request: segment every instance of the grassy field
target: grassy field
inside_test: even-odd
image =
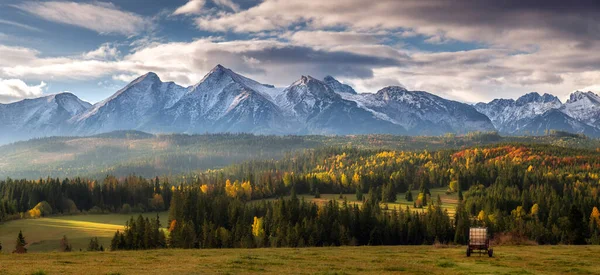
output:
[[[355,274],[359,273],[376,274],[600,274],[600,266],[597,261],[600,246],[539,246],[497,247],[493,259],[486,256],[474,256],[467,258],[464,254],[464,247],[446,248],[438,248],[431,246],[389,246],[385,247],[352,247],[249,249],[169,250],[110,252],[35,253],[20,255],[0,255],[0,274],[80,274],[203,274],[207,273],[232,274],[246,273],[275,274]]]
[[[98,237],[101,244],[105,247],[109,247],[111,239],[116,231],[123,229],[126,221],[132,216],[137,217],[138,214],[123,215],[119,214],[99,214],[97,215],[85,215],[63,216],[35,219],[27,219],[11,221],[0,225],[0,242],[2,242],[3,248],[2,252],[7,253],[12,252],[19,230],[22,230],[28,244],[28,249],[31,252],[54,251],[59,249],[61,238],[66,235],[75,252],[81,249],[86,250],[88,244],[92,237]],[[164,227],[166,225],[168,216],[166,212],[161,212],[160,217]],[[143,216],[155,217],[156,213],[147,213]]]

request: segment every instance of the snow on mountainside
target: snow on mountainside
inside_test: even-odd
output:
[[[118,130],[140,130],[154,133],[169,132],[194,133],[217,132],[246,132],[262,134],[358,134],[381,133],[419,135],[438,135],[446,133],[465,133],[473,131],[487,131],[496,129],[505,134],[542,134],[552,129],[581,133],[596,137],[600,136],[600,97],[593,93],[574,92],[565,104],[552,95],[531,93],[516,99],[497,99],[487,103],[479,103],[473,106],[450,100],[422,91],[410,91],[402,87],[386,87],[375,93],[357,93],[351,86],[341,83],[329,75],[321,80],[305,75],[285,89],[259,83],[219,65],[214,68],[197,84],[186,88],[171,82],[162,82],[156,74],[149,73],[138,78],[105,100],[92,106],[67,93],[26,100],[10,104],[0,104],[0,130],[12,134],[0,136],[0,143],[32,137],[54,135],[89,135]]]
[[[586,92],[576,91],[570,95],[570,97],[561,109],[561,111],[570,116],[574,118],[582,121],[588,124],[596,127],[600,127],[600,97],[592,92]]]
[[[0,132],[7,133],[11,135],[0,135],[0,142],[7,142],[19,139],[38,137],[53,135],[61,135],[65,134],[68,127],[67,121],[74,116],[83,113],[91,107],[90,103],[81,100],[76,96],[70,93],[62,93],[33,99],[27,99],[17,102],[9,104],[0,104]]]
[[[554,96],[546,94],[541,96],[537,93],[531,93],[523,96],[516,101],[507,99],[497,99],[489,103],[479,103],[475,105],[478,110],[488,116],[500,132],[507,134],[531,134],[535,135],[542,134],[547,130],[559,130],[577,133],[582,133],[596,137],[600,136],[600,97],[592,92],[583,93],[578,91],[571,94],[570,98],[565,104],[561,103],[559,99]]]
[[[547,130],[556,130],[574,133],[582,133],[588,136],[596,137],[600,136],[600,130],[574,118],[571,117],[557,109],[551,109],[543,114],[535,117],[528,121],[527,123],[520,128],[521,134],[540,135],[544,135]]]
[[[559,108],[563,105],[558,98],[548,94],[540,95],[537,93],[529,93],[515,100],[509,99],[496,99],[488,103],[479,103],[474,106],[478,111],[488,116],[494,125],[500,132],[512,134],[522,132],[524,127],[530,120],[543,114],[550,110]]]
[[[303,130],[299,133],[316,134],[327,134],[392,133],[396,134],[405,133],[405,129],[400,126],[379,118],[371,112],[360,107],[356,102],[344,99],[329,86],[324,82],[309,76],[302,76],[299,80],[295,82],[276,97],[276,102],[285,112],[286,116],[295,118],[303,126]]]
[[[155,117],[157,127],[171,131],[179,131],[192,133],[213,132],[239,132],[270,133],[288,133],[292,124],[285,123],[281,110],[272,101],[276,89],[271,86],[262,84],[242,76],[222,66],[218,65],[212,70],[197,84],[188,88],[188,92],[178,102]]]
[[[155,73],[147,73],[132,82],[109,98],[96,104],[88,111],[72,118],[71,120],[77,133],[85,134],[95,134],[103,132],[118,130],[142,130],[145,123],[151,123],[148,119],[162,110],[171,106],[180,100],[185,93],[186,89],[172,82],[162,82]]]
[[[444,99],[435,95],[420,91],[409,91],[402,87],[391,86],[383,89],[374,94],[359,94],[355,95],[341,94],[345,99],[355,101],[366,110],[371,112],[380,118],[402,126],[412,135],[437,135],[450,132],[457,133],[465,133],[471,131],[489,131],[495,129],[487,117],[478,112],[471,106],[466,104]]]
[[[358,94],[357,93],[351,86],[344,84],[343,84],[331,76],[327,76],[324,78],[324,82],[334,91],[338,93]]]

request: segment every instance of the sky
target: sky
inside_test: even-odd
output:
[[[486,102],[496,98],[516,98],[530,92],[554,94],[564,101],[575,90],[600,92],[600,3],[594,0],[585,1],[539,0],[522,1],[470,0],[379,0],[375,1],[357,0],[189,0],[149,1],[144,0],[80,1],[2,0],[0,4],[0,104],[57,93],[70,92],[93,104],[105,99],[137,77],[150,71],[157,73],[163,81],[173,81],[183,86],[194,85],[218,63],[262,83],[285,87],[305,75],[321,78],[331,75],[362,93],[373,93],[384,87],[394,85],[428,92],[450,99],[469,103]]]

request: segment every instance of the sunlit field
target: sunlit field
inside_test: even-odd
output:
[[[10,253],[14,248],[15,241],[19,231],[21,229],[26,239],[29,244],[27,248],[29,252],[58,251],[60,244],[60,239],[66,235],[75,252],[81,249],[85,251],[92,237],[98,237],[101,244],[107,248],[110,246],[110,241],[116,231],[123,229],[126,221],[132,216],[137,217],[138,214],[99,214],[95,215],[84,215],[62,216],[34,219],[25,219],[7,222],[0,225],[0,241],[3,247],[2,253]],[[159,214],[163,226],[166,224],[168,215],[165,211]],[[155,217],[157,213],[145,213],[144,216]]]
[[[0,274],[83,274],[203,274],[207,273],[234,274],[245,273],[266,274],[450,274],[600,274],[600,266],[597,262],[597,256],[600,251],[600,246],[536,246],[496,247],[493,259],[486,256],[472,256],[468,258],[464,254],[465,247],[439,248],[432,246],[386,246],[382,247],[352,247],[244,249],[166,250],[105,252],[40,253],[1,255]]]

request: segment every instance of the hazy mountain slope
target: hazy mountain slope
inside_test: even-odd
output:
[[[397,134],[404,133],[405,129],[400,126],[379,118],[368,111],[358,106],[357,103],[343,98],[324,82],[308,76],[302,76],[301,79],[295,82],[283,91],[276,99],[276,103],[281,109],[285,110],[287,117],[295,117],[304,127],[301,133],[316,134],[347,134],[370,133],[390,133]]]
[[[17,102],[9,104],[0,104],[0,132],[5,133],[0,136],[0,143],[10,142],[15,140],[54,135],[61,135],[68,134],[69,126],[67,122],[70,118],[84,112],[90,108],[91,104],[81,100],[76,96],[70,93],[62,93],[33,99],[27,99]]]
[[[564,105],[554,95],[531,93],[516,99],[497,99],[487,103],[479,103],[474,106],[450,100],[422,91],[409,91],[402,87],[386,87],[375,93],[358,93],[350,86],[342,83],[330,76],[320,80],[305,75],[286,88],[277,88],[250,79],[218,64],[197,84],[186,88],[171,82],[162,82],[156,74],[148,73],[135,80],[105,100],[91,106],[71,94],[61,94],[9,104],[0,104],[0,130],[10,134],[0,136],[0,143],[40,136],[61,135],[91,135],[118,130],[137,130],[155,133],[192,133],[243,132],[263,134],[334,134],[338,135],[379,133],[417,135],[435,135],[498,130],[502,133],[512,135],[527,133],[540,133],[547,129],[561,130],[600,136],[600,96],[590,92],[575,92]]]
[[[271,100],[272,88],[239,75],[228,69],[219,65],[212,70],[197,84],[188,88],[187,92],[178,102],[155,117],[156,125],[161,125],[163,130],[178,132],[198,133],[209,132],[241,132],[264,133],[286,133],[290,131],[291,124],[285,120],[281,111]]]
[[[466,104],[441,98],[432,94],[420,91],[409,91],[402,87],[387,87],[374,94],[365,94],[346,96],[344,98],[355,100],[363,107],[375,113],[380,117],[389,119],[393,123],[403,126],[412,135],[437,135],[451,132],[454,133],[464,133],[472,131],[490,131],[495,129],[486,116],[480,113],[471,106]]]

